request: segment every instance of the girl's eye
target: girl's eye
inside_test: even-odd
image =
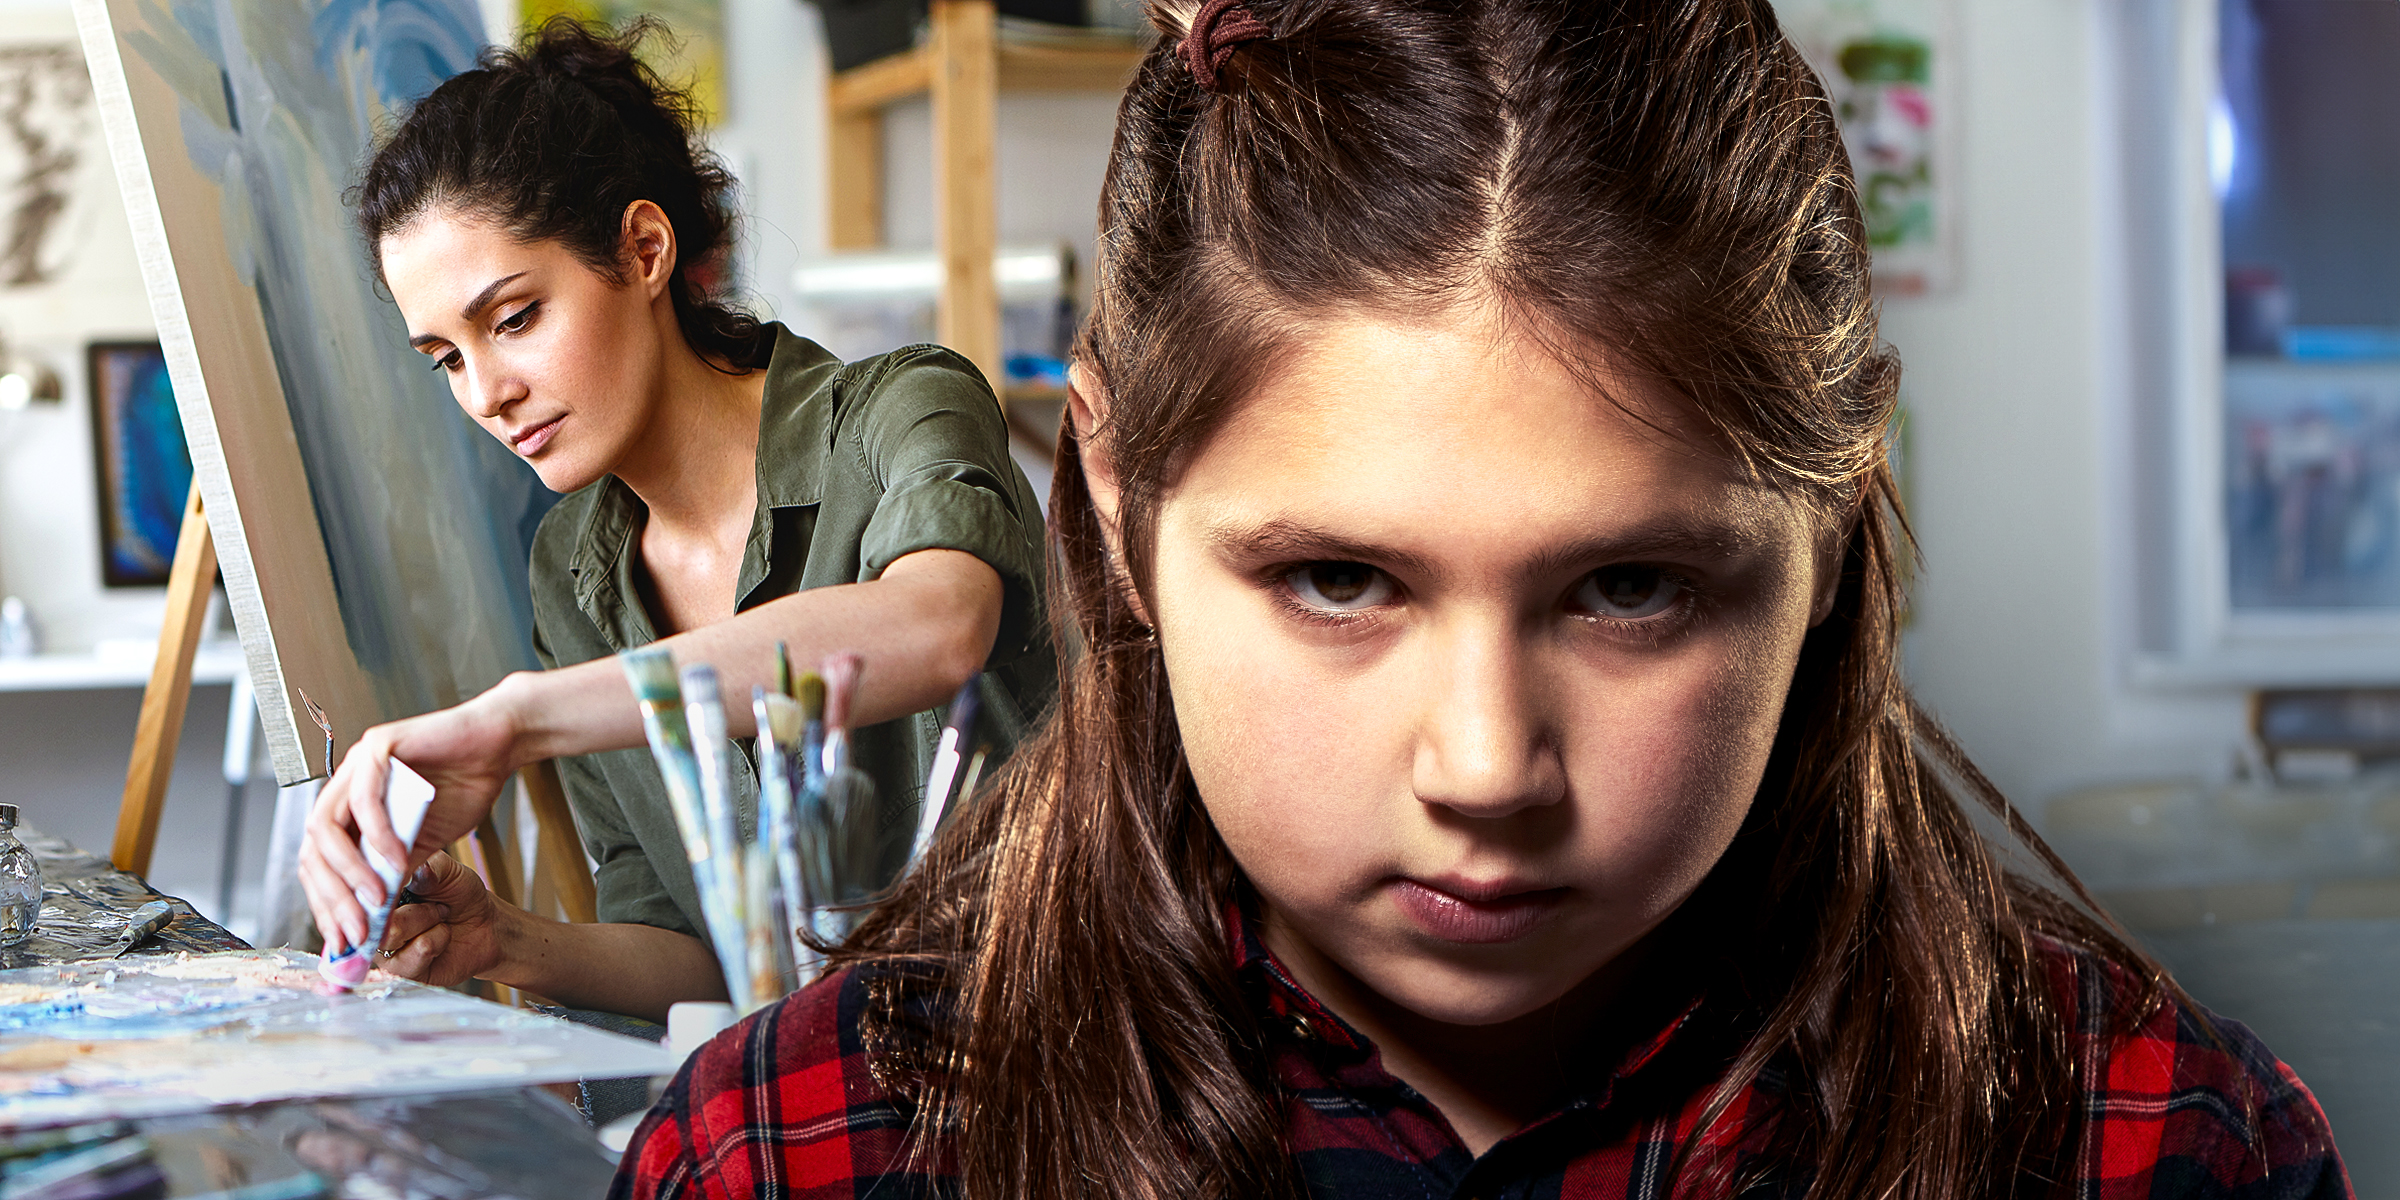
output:
[[[1389,603],[1397,589],[1390,577],[1376,568],[1355,562],[1318,562],[1303,566],[1284,577],[1284,583],[1301,603],[1311,608],[1336,612],[1360,611]]]
[[[539,306],[539,301],[529,303],[505,317],[495,326],[496,330],[503,333],[511,333],[519,331],[529,324]]]
[[[463,359],[455,349],[435,359],[433,370],[455,372],[463,366]]]
[[[1571,596],[1572,604],[1585,611],[1619,620],[1635,620],[1657,616],[1671,610],[1688,589],[1684,583],[1656,566],[1627,565],[1604,568],[1585,577]]]

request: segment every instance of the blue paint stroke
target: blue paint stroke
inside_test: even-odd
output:
[[[470,0],[141,0],[150,32],[126,43],[178,91],[183,150],[216,184],[230,259],[220,267],[257,296],[307,474],[350,647],[377,690],[380,713],[333,715],[348,736],[372,722],[460,702],[514,670],[534,668],[525,568],[533,530],[553,499],[525,464],[462,416],[443,381],[408,346],[400,315],[375,285],[343,194],[371,149],[374,132],[443,79],[472,66],[483,45],[482,15]],[[215,381],[218,404],[238,402],[245,381]]]

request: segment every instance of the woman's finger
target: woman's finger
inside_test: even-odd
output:
[[[447,922],[449,913],[446,905],[426,903],[409,903],[395,910],[387,925],[383,948],[397,951],[432,928]]]
[[[347,884],[326,867],[312,842],[302,846],[298,874],[314,919],[330,953],[336,953],[364,938],[367,914]]]
[[[392,827],[386,801],[390,762],[388,736],[378,730],[369,731],[345,758],[342,774],[349,776],[348,807],[360,833],[360,844],[373,846],[387,861],[403,869],[410,856],[410,848],[399,841]]]
[[[390,959],[379,959],[377,965],[388,973],[420,982],[441,982],[432,978],[435,968],[451,941],[451,927],[445,924],[435,924],[407,943],[397,948]]]
[[[367,902],[381,902],[383,885],[360,852],[355,833],[356,807],[352,802],[354,777],[347,763],[324,786],[307,822],[303,855],[313,850],[329,875],[344,881],[343,890],[353,893],[365,892]]]

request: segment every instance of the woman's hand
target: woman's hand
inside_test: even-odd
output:
[[[464,705],[370,728],[349,751],[342,764],[323,788],[311,813],[299,859],[300,879],[329,954],[360,942],[367,933],[367,906],[385,901],[384,886],[359,849],[364,841],[405,871],[472,830],[486,816],[512,773],[534,758],[523,751],[509,683],[505,682]],[[400,846],[383,803],[391,759],[401,759],[435,786],[435,795],[412,847]]]
[[[387,928],[383,949],[390,957],[379,957],[375,965],[388,973],[436,986],[449,987],[470,979],[489,976],[503,964],[504,922],[514,914],[491,895],[478,874],[445,853],[435,853],[408,883],[416,901],[396,909]]]

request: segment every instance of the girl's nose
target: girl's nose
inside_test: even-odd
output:
[[[1432,639],[1427,648],[1433,657],[1413,765],[1413,784],[1418,800],[1476,818],[1495,818],[1558,802],[1565,797],[1565,774],[1554,729],[1530,656],[1512,629],[1494,628],[1459,637]]]

